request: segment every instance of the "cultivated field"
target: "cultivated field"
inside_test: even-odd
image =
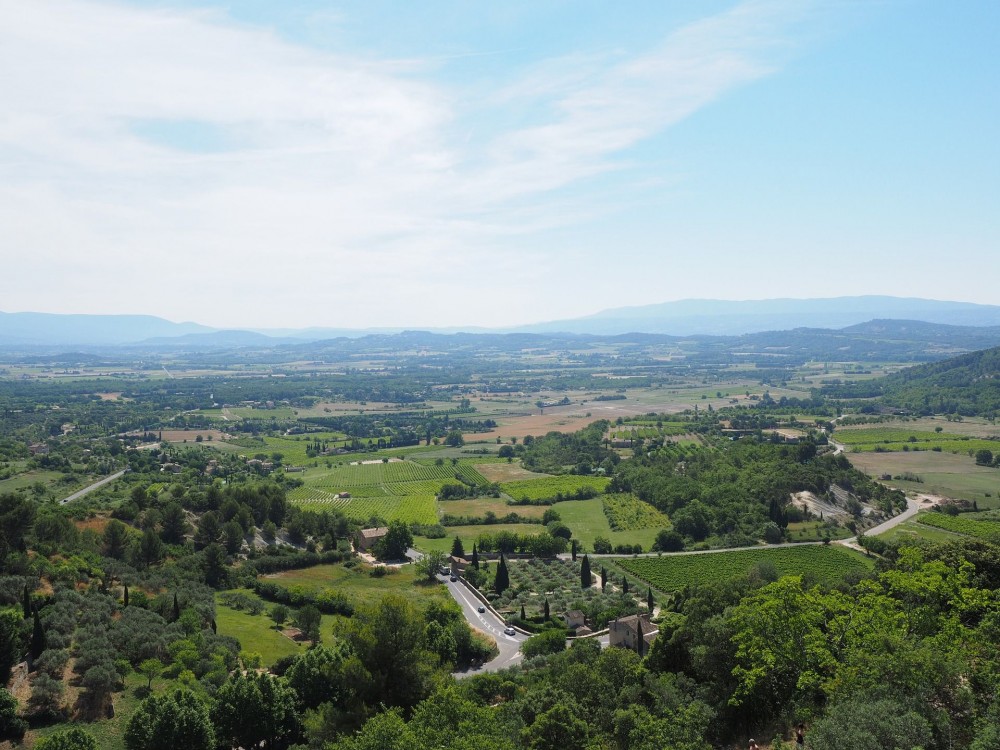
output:
[[[952,433],[879,427],[866,429],[847,429],[837,430],[834,435],[835,440],[848,446],[851,452],[900,452],[923,451],[944,452],[971,456],[977,451],[984,448],[993,451],[1000,450],[1000,441],[980,438]]]
[[[665,529],[671,527],[667,516],[648,503],[642,501],[630,494],[612,494],[604,496],[602,501],[604,512],[613,531],[630,531],[642,529]]]
[[[745,575],[759,564],[771,565],[778,575],[804,575],[819,581],[834,582],[841,579],[846,573],[870,570],[873,566],[872,561],[862,555],[838,546],[810,545],[808,546],[773,549],[750,549],[717,553],[625,559],[617,561],[622,568],[658,589],[666,592],[678,590],[688,585],[713,583]]]
[[[501,483],[501,488],[503,492],[516,500],[540,500],[570,498],[575,493],[581,490],[591,490],[598,493],[604,492],[610,480],[604,477],[563,475],[544,478]]]
[[[944,513],[934,512],[918,514],[916,521],[924,525],[933,527],[959,534],[985,540],[995,544],[1000,544],[1000,519],[988,520],[978,520],[964,516],[951,516]]]

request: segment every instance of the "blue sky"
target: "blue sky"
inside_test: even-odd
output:
[[[756,2],[286,2],[91,2],[87,0],[0,0],[0,305],[2,311],[135,312],[232,327],[510,325],[589,314],[605,308],[695,297],[733,299],[888,294],[1000,304],[1000,145],[1000,57],[995,52],[1000,4],[987,2],[761,0]]]

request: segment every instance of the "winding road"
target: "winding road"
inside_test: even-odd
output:
[[[438,575],[438,579],[448,587],[449,592],[460,606],[465,617],[470,626],[494,638],[499,651],[499,655],[479,668],[455,673],[456,678],[484,672],[494,672],[516,665],[522,656],[520,652],[521,645],[529,637],[519,633],[513,636],[504,633],[505,622],[486,607],[483,612],[479,612],[479,608],[482,604],[462,583],[450,580],[449,576]]]

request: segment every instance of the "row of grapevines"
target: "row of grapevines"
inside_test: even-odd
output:
[[[749,549],[715,553],[624,559],[619,561],[620,566],[661,591],[675,591],[690,585],[714,583],[745,575],[760,563],[771,563],[778,575],[805,575],[820,581],[831,583],[841,580],[846,573],[864,571],[871,568],[872,563],[864,557],[837,546],[808,545],[795,547],[772,549]]]

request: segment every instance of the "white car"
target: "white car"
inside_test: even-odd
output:
[[[513,627],[509,626],[508,626],[504,628],[504,634],[508,635],[509,636],[514,636],[516,635],[516,631]]]

